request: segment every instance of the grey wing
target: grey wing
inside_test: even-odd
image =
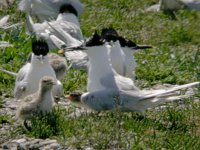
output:
[[[118,74],[113,70],[113,73],[112,74],[108,74],[102,78],[100,80],[101,84],[107,88],[113,88],[121,90],[134,90],[138,91],[140,90],[136,87],[131,79],[120,75]]]
[[[84,39],[82,33],[80,29],[80,27],[79,27],[75,24],[70,22],[64,21],[59,24],[62,29],[68,33],[73,37],[79,40],[80,41]]]
[[[86,70],[89,64],[89,59],[86,53],[82,51],[67,51],[69,52],[65,52],[65,56],[67,60],[71,63],[72,67],[76,69],[82,69]]]
[[[32,116],[29,116],[35,112],[37,112],[38,108],[38,103],[36,99],[34,98],[36,98],[36,94],[31,94],[33,95],[30,95],[26,97],[23,99],[21,99],[21,105],[20,105],[18,110],[17,113],[17,117],[22,118],[28,119],[27,118]]]
[[[23,80],[26,76],[29,71],[30,67],[30,63],[28,63],[22,67],[17,74],[17,75],[16,81],[18,82]]]
[[[116,75],[115,78],[117,84],[120,90],[132,90],[139,91],[139,89],[135,86],[133,81],[129,78],[118,75]]]
[[[115,78],[113,78],[113,74],[111,73],[112,74],[108,74],[101,78],[100,81],[101,85],[104,87],[106,88],[104,89],[113,89],[118,90],[119,88],[115,80]]]
[[[140,101],[144,96],[142,92],[132,91],[128,91],[120,90],[120,95],[119,99],[120,107],[121,111],[128,112],[142,112],[147,109],[146,103],[143,103],[143,101]]]
[[[121,90],[117,90],[105,89],[107,90],[102,90],[89,93],[86,93],[81,96],[81,102],[88,107],[95,110],[100,111],[110,110],[111,111],[115,111],[119,110],[125,112],[132,112],[136,111],[137,112],[141,112],[145,110],[147,106],[142,103],[140,103],[140,99],[144,96],[143,95],[137,92],[125,91]]]
[[[19,71],[17,75],[16,81],[15,84],[14,93],[14,97],[17,98],[17,99],[22,97],[24,93],[28,88],[28,84],[25,80],[26,77],[30,68],[30,63],[28,63],[22,67]]]
[[[22,99],[23,102],[22,103],[24,102],[25,104],[28,103],[32,104],[33,102],[33,105],[36,101],[36,100],[38,93],[33,93],[35,94],[31,94]]]
[[[114,110],[115,106],[115,101],[114,97],[117,95],[117,91],[111,90],[100,90],[102,91],[97,91],[89,93],[88,91],[88,93],[84,93],[81,97],[81,102],[86,106],[91,109],[98,111],[113,110]]]
[[[23,81],[19,81],[21,82],[16,82],[15,84],[14,93],[14,97],[18,99],[23,97],[24,93],[28,90],[28,83]]]

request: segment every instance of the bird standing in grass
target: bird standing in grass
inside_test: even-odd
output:
[[[112,65],[110,61],[109,50],[109,46],[107,42],[105,43],[100,36],[96,33],[86,42],[86,48],[85,53],[86,52],[89,58],[89,62],[88,77],[87,89],[89,92],[93,92],[98,90],[102,90],[108,87],[112,89],[134,90],[138,90],[138,89],[130,78],[127,78],[118,74],[112,67]],[[79,50],[79,47],[75,49]],[[65,50],[67,51],[69,48]]]
[[[53,85],[57,84],[56,83],[55,79],[53,77],[47,76],[45,76],[41,78],[39,84],[39,88],[36,92],[25,97],[21,99],[20,100],[20,104],[18,109],[17,110],[16,117],[21,121],[25,121],[30,119],[34,114],[41,113],[46,113],[51,112],[51,111],[53,107],[54,99],[52,95],[52,91]]]
[[[71,94],[66,98],[71,102],[76,104],[77,105],[86,107],[96,111],[116,111],[117,109],[123,112],[143,112],[149,108],[153,108],[158,106],[164,103],[169,102],[180,100],[191,97],[193,95],[181,95],[177,93],[174,92],[179,91],[180,91],[184,89],[189,88],[200,85],[200,82],[193,82],[195,83],[191,83],[183,85],[178,86],[171,89],[166,90],[144,91],[136,91],[116,90],[108,88],[104,90],[101,90],[92,92],[88,92],[84,93],[81,96],[81,93],[75,93]],[[179,95],[180,96],[175,96],[175,95]]]
[[[33,41],[32,44],[32,51],[31,62],[22,67],[17,74],[17,76],[14,91],[14,95],[16,99],[22,98],[37,91],[40,79],[44,76],[50,76],[54,78],[57,82],[57,83],[53,88],[53,95],[56,96],[61,96],[63,93],[63,89],[62,85],[59,80],[56,80],[56,76],[54,71],[50,64],[49,63],[48,57],[47,55],[49,51],[47,43],[42,41]]]
[[[89,64],[87,92],[81,95],[72,93],[74,94],[69,95],[68,99],[72,102],[78,103],[78,102],[85,106],[97,111],[106,111],[104,110],[114,111],[117,107],[121,111],[130,111],[143,112],[149,108],[153,108],[163,103],[170,101],[181,100],[179,99],[187,98],[191,96],[191,94],[180,95],[182,94],[174,92],[178,91],[195,86],[199,86],[200,82],[196,82],[178,86],[167,90],[153,90],[145,91],[141,90],[135,86],[132,80],[119,75],[115,71],[112,67],[110,60],[109,51],[107,43],[102,42],[97,35],[94,35],[86,45],[88,49],[87,53],[89,58],[90,66]]]

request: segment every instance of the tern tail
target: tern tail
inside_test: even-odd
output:
[[[17,76],[17,73],[13,72],[0,68],[0,72],[1,71],[8,74],[12,76]]]
[[[177,101],[183,99],[191,97],[195,93],[187,93],[183,95],[180,95],[180,93],[176,93],[174,92],[182,90],[188,88],[189,88],[200,85],[200,82],[194,82],[192,83],[186,84],[175,87],[165,91],[161,91],[155,90],[154,94],[146,94],[148,95],[142,98],[141,98],[138,106],[143,106],[142,110],[145,110],[147,108],[152,108],[157,107],[157,106],[167,102]]]
[[[199,85],[200,85],[200,82],[193,82],[191,83],[182,85],[174,87],[168,90],[164,91],[157,92],[153,94],[149,94],[145,97],[140,100],[152,99],[150,98],[161,97],[165,97],[170,95],[174,93],[172,92],[174,92],[184,89]]]

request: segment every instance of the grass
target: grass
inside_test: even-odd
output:
[[[200,18],[200,12],[184,10],[177,11],[174,18],[162,12],[154,13],[145,13],[143,10],[156,1],[154,0],[133,1],[131,0],[116,0],[112,2],[105,0],[81,0],[85,5],[85,11],[80,17],[80,22],[83,33],[86,37],[90,36],[95,29],[100,31],[102,27],[107,27],[111,26],[117,29],[120,34],[140,44],[149,44],[155,46],[148,50],[135,52],[135,57],[138,64],[136,71],[137,78],[136,83],[140,88],[149,87],[158,84],[166,83],[173,84],[182,84],[192,82],[199,81],[200,77],[200,33],[199,31],[200,25],[198,21]],[[141,117],[141,114],[131,113],[123,113],[119,112],[115,113],[107,112],[95,113],[84,115],[78,118],[73,119],[67,116],[74,108],[69,112],[62,108],[55,108],[52,114],[45,116],[39,116],[39,121],[33,119],[32,124],[33,128],[32,132],[20,130],[15,133],[15,136],[22,133],[32,137],[43,138],[55,138],[68,147],[75,148],[82,148],[86,146],[90,146],[96,149],[111,149],[115,148],[130,149],[200,149],[200,104],[193,101],[200,98],[200,89],[196,94],[197,98],[193,98],[176,103],[168,104],[166,108],[159,107],[155,109],[151,109],[145,112],[145,117]],[[0,67],[17,72],[21,66],[25,63],[28,54],[31,50],[30,45],[30,40],[25,33],[25,25],[8,31],[0,30],[0,40],[10,41],[15,46],[12,48],[0,49]],[[85,71],[70,70],[64,82],[65,94],[75,90],[84,91],[86,90],[87,75]],[[5,93],[13,98],[13,90],[15,78],[0,72],[0,95]],[[0,10],[0,16],[11,14],[11,22],[25,22],[25,15],[17,10],[14,4],[10,9],[4,10]]]

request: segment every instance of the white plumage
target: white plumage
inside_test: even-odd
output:
[[[56,19],[59,13],[59,11],[60,7],[64,4],[71,4],[76,10],[79,16],[83,11],[83,4],[78,0],[21,0],[18,7],[19,7],[20,10],[30,14],[38,17],[41,22],[45,20],[54,19]]]
[[[47,54],[48,54],[49,50],[47,45],[45,42],[37,41],[36,42],[32,42],[32,54],[30,64],[29,62],[24,66],[21,68],[17,74],[17,76],[14,90],[14,94],[15,98],[19,99],[36,92],[38,89],[39,82],[42,77],[45,76],[50,76],[54,78],[57,82],[57,84],[53,86],[53,95],[55,96],[59,96],[63,95],[63,89],[62,85],[59,80],[56,79],[56,75],[55,72],[49,62]]]
[[[44,56],[43,63],[41,63],[39,56],[35,56],[33,53],[32,56],[31,63],[28,63],[20,69],[17,75],[14,91],[14,95],[16,99],[22,98],[30,94],[34,93],[38,90],[39,80],[44,76],[49,76],[53,77],[56,81],[56,76],[54,71],[48,61],[48,57],[46,56]],[[57,83],[59,83],[53,87],[53,95],[56,96],[58,95],[59,96],[63,94],[63,91],[59,91],[58,93],[58,89],[62,89],[62,84],[57,79]]]
[[[179,100],[183,98],[191,96],[191,95],[174,96],[174,92],[186,88],[192,87],[200,84],[200,82],[196,82],[179,86],[166,90],[158,90],[142,91],[136,87],[131,79],[123,77],[116,73],[112,66],[110,62],[110,58],[108,52],[108,46],[105,44],[100,45],[95,45],[96,39],[95,39],[90,43],[90,47],[87,47],[88,49],[87,53],[89,58],[90,66],[89,64],[88,80],[87,91],[89,92],[83,94],[82,96],[78,96],[74,98],[74,94],[68,97],[73,103],[73,101],[81,103],[87,107],[97,111],[102,111],[107,110],[114,111],[117,107],[121,111],[131,111],[144,112],[148,108],[152,108],[166,102],[171,101]],[[91,45],[94,44],[95,46]],[[88,44],[85,45],[88,46]]]
[[[42,23],[34,23],[30,15],[27,18],[27,23],[28,29],[30,33],[34,33],[40,37],[41,37],[46,40],[48,44],[50,49],[54,49],[57,48],[57,45],[53,42],[51,37],[52,35],[56,37],[58,41],[59,40],[64,42],[67,44],[70,42],[66,41],[65,33],[67,33],[71,35],[71,36],[79,41],[83,41],[84,40],[83,37],[78,20],[78,19],[74,14],[70,13],[63,13],[58,15],[57,20],[53,21],[48,21],[50,22],[45,21]],[[53,26],[57,30],[52,29]],[[53,40],[55,40],[54,38]]]
[[[88,76],[87,91],[92,92],[105,89],[106,88],[114,89],[127,90],[138,90],[138,88],[136,87],[131,79],[124,77],[120,75],[112,68],[109,53],[109,48],[108,43],[103,44],[102,42],[101,44],[101,38],[96,34],[94,34],[91,38],[86,44],[87,50],[85,51],[87,54],[89,58],[89,65]]]
[[[153,108],[159,105],[164,103],[183,99],[184,98],[188,98],[192,95],[188,95],[174,96],[172,95],[176,95],[174,92],[185,88],[189,88],[200,84],[200,82],[195,82],[193,83],[192,83],[180,86],[167,90],[159,91],[161,90],[155,91],[144,92],[142,91],[134,91],[116,90],[108,89],[92,92],[88,92],[83,94],[80,99],[81,103],[87,107],[94,110],[99,111],[107,111],[105,110],[113,111],[117,111],[117,110],[125,112],[143,112],[147,109],[149,108]],[[153,93],[154,94],[149,94],[149,93]]]

